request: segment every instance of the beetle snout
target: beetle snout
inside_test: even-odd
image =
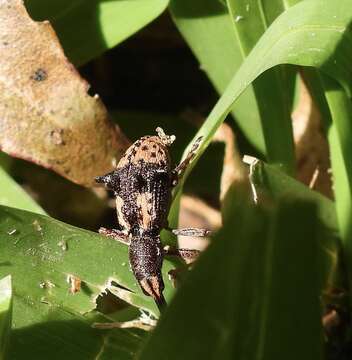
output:
[[[161,272],[163,257],[163,251],[159,236],[152,237],[141,234],[140,236],[131,239],[131,242],[129,248],[129,257],[132,270],[141,288],[146,295],[153,297],[159,308],[165,304],[165,300],[162,293],[164,289],[164,285]]]
[[[161,275],[156,275],[148,277],[147,277],[140,280],[139,281],[140,286],[144,294],[153,298],[157,305],[161,311],[164,306],[165,308],[166,303],[165,299],[163,295],[164,284]]]

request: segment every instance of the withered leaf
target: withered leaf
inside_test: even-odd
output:
[[[0,146],[3,151],[13,156],[31,161],[53,170],[76,183],[88,186],[92,185],[94,177],[105,173],[111,170],[115,161],[119,159],[126,146],[126,139],[118,129],[110,123],[106,109],[98,97],[92,97],[87,94],[89,86],[80,76],[65,56],[56,35],[49,22],[35,22],[29,17],[21,0],[0,0]]]

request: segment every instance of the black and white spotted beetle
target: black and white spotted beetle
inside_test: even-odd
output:
[[[175,255],[183,257],[195,257],[198,252],[194,250],[183,249],[171,250],[163,249],[160,239],[160,231],[164,228],[170,230],[177,235],[204,236],[208,234],[208,230],[191,228],[174,230],[168,229],[167,218],[171,201],[171,192],[184,172],[187,166],[193,158],[202,138],[197,139],[187,157],[176,167],[172,169],[168,148],[175,140],[175,136],[167,136],[161,128],[156,128],[157,136],[143,136],[128,148],[125,154],[120,160],[115,170],[108,174],[96,178],[96,182],[103,183],[115,193],[117,216],[120,230],[100,228],[99,232],[107,236],[112,237],[129,245],[129,259],[132,270],[141,288],[146,295],[153,297],[160,310],[166,303],[163,294],[164,285],[161,272],[162,263],[165,255]]]

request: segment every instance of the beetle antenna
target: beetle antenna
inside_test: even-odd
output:
[[[176,136],[174,135],[166,135],[164,131],[161,127],[157,127],[156,130],[158,136],[161,140],[162,142],[165,146],[169,146],[176,140]]]

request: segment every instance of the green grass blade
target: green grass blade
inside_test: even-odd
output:
[[[201,257],[181,287],[138,358],[144,360],[171,359],[269,359],[322,359],[322,342],[319,298],[321,289],[318,275],[319,267],[319,257],[326,255],[318,250],[317,228],[318,224],[314,208],[309,202],[290,201],[286,200],[277,207],[269,206],[270,209],[238,202],[238,194],[232,193],[228,199],[225,215],[224,228],[215,237],[209,248]]]
[[[334,189],[339,226],[343,247],[346,266],[348,271],[349,287],[351,290],[352,280],[352,224],[351,220],[352,212],[352,157],[351,150],[352,128],[351,123],[352,105],[350,99],[337,83],[327,77],[323,77],[323,81],[326,99],[329,107],[333,124],[328,131],[328,136],[330,148],[332,168],[334,176]]]
[[[204,141],[198,154],[199,157],[210,142],[212,136],[230,111],[233,104],[248,86],[265,71],[279,64],[293,64],[320,68],[324,72],[339,81],[350,94],[349,88],[352,83],[352,73],[350,68],[352,49],[352,43],[350,35],[349,25],[352,20],[352,10],[349,0],[341,0],[337,8],[333,2],[323,2],[315,0],[301,2],[287,10],[272,24],[258,42],[235,75],[224,93],[195,137],[204,136]]]
[[[119,329],[107,331],[95,329],[91,327],[92,322],[104,322],[104,318],[95,314],[89,316],[76,313],[67,310],[60,307],[52,306],[48,316],[47,311],[48,304],[29,304],[24,301],[19,301],[15,299],[15,310],[22,313],[24,316],[32,318],[32,323],[26,326],[18,326],[12,331],[10,343],[8,349],[8,359],[46,359],[59,360],[66,359],[71,360],[109,359],[130,360],[134,359],[135,354],[143,341],[144,333],[135,329]]]
[[[0,205],[3,205],[17,208],[33,212],[40,214],[45,214],[45,211],[32,199],[30,195],[26,193],[24,189],[14,181],[8,173],[0,166]]]
[[[200,63],[200,67],[207,75],[219,94],[223,93],[234,74],[240,66],[244,58],[236,38],[230,17],[226,8],[226,4],[221,4],[220,1],[206,0],[171,0],[169,8],[174,21],[178,29],[187,42]],[[261,127],[259,110],[252,87],[250,85],[238,100],[232,109],[232,113],[249,141],[263,154],[265,154],[265,147]]]
[[[291,117],[293,98],[294,93],[295,73],[294,69],[286,66],[281,66],[269,70],[252,84],[256,98],[260,114],[261,126],[257,130],[258,132],[262,131],[265,144],[265,152],[266,158],[269,163],[278,164],[282,165],[282,169],[292,174],[294,173],[295,163]],[[260,2],[253,0],[248,1],[236,0],[228,0],[227,2],[239,46],[245,59],[271,23],[285,8],[286,4],[282,1]]]
[[[105,290],[109,281],[113,280],[121,287],[115,289],[125,301],[157,315],[158,311],[152,299],[143,295],[129,267],[127,246],[123,244],[95,233],[73,227],[48,217],[12,208],[0,207],[0,230],[2,234],[0,241],[0,277],[11,272],[16,290],[15,299],[32,303],[47,303],[47,312],[43,312],[43,316],[49,316],[51,306],[59,306],[76,313],[88,313],[96,308],[95,300],[98,295]],[[170,281],[168,281],[167,272],[173,267],[172,262],[165,260],[163,270],[166,286],[165,295],[168,300],[174,291]],[[82,280],[82,290],[74,294],[70,293],[67,278],[71,274]],[[14,317],[16,326],[24,326],[31,323],[31,319],[17,312],[15,307]]]
[[[318,230],[319,240],[319,248],[326,255],[321,257],[321,269],[319,273],[320,281],[322,288],[341,286],[335,283],[345,277],[341,272],[340,264],[338,257],[339,250],[341,246],[341,241],[339,231],[339,226],[336,211],[335,203],[321,194],[310,189],[302,183],[283,173],[274,167],[259,161],[253,168],[252,180],[259,197],[264,199],[268,196],[278,201],[283,198],[290,198],[299,201],[305,200],[315,205],[317,213],[317,220],[319,224]]]
[[[17,209],[0,206],[0,277],[11,273],[15,290],[14,297],[13,328],[9,350],[11,358],[23,358],[31,345],[33,358],[47,358],[60,359],[64,358],[81,359],[93,358],[99,354],[102,359],[109,354],[122,359],[132,359],[143,337],[142,333],[126,330],[106,331],[91,329],[92,322],[104,322],[114,319],[108,315],[99,316],[96,310],[96,297],[105,291],[109,281],[115,281],[120,287],[114,288],[121,299],[158,316],[158,311],[152,299],[145,296],[139,288],[129,267],[127,246],[97,234],[70,226],[49,217]],[[167,272],[175,265],[166,260],[164,264],[163,273],[166,287],[165,296],[169,300],[174,290],[167,276]],[[82,281],[80,290],[74,294],[70,292],[70,286],[67,281],[69,275],[74,275]]]
[[[199,149],[196,158],[188,169],[183,179],[184,182],[194,165],[211,141],[212,136],[224,120],[239,97],[250,84],[265,71],[279,64],[293,64],[318,68],[340,82],[347,92],[352,93],[349,89],[352,83],[352,72],[350,67],[352,50],[352,40],[350,26],[352,19],[352,10],[349,0],[340,0],[338,9],[333,2],[322,2],[318,0],[313,0],[302,2],[290,8],[276,19],[261,38],[236,73],[227,88],[190,144],[184,152],[185,157],[193,143],[199,136],[203,136],[204,140]],[[176,212],[176,205],[171,208],[171,214]],[[180,183],[176,191],[180,190],[184,184]]]
[[[115,46],[142,28],[161,14],[168,5],[168,0],[134,0],[130,1],[112,0],[91,0],[87,1],[77,0],[37,0],[28,0],[24,3],[34,20],[49,20],[52,24],[68,57],[76,66],[81,65],[96,57],[105,51]]]
[[[331,162],[334,178],[334,189],[336,204],[336,208],[339,228],[339,232],[342,242],[343,252],[348,273],[347,279],[350,283],[349,288],[351,288],[352,269],[351,266],[352,253],[351,249],[352,239],[352,232],[350,219],[352,211],[352,200],[351,195],[352,181],[351,165],[350,140],[352,136],[350,121],[350,115],[352,111],[350,100],[338,84],[331,79],[313,70],[306,70],[304,73],[312,94],[319,108],[328,138]]]
[[[12,310],[12,291],[11,276],[9,275],[0,280],[0,359],[2,360],[8,357],[6,355],[7,346],[9,339],[11,330]]]

